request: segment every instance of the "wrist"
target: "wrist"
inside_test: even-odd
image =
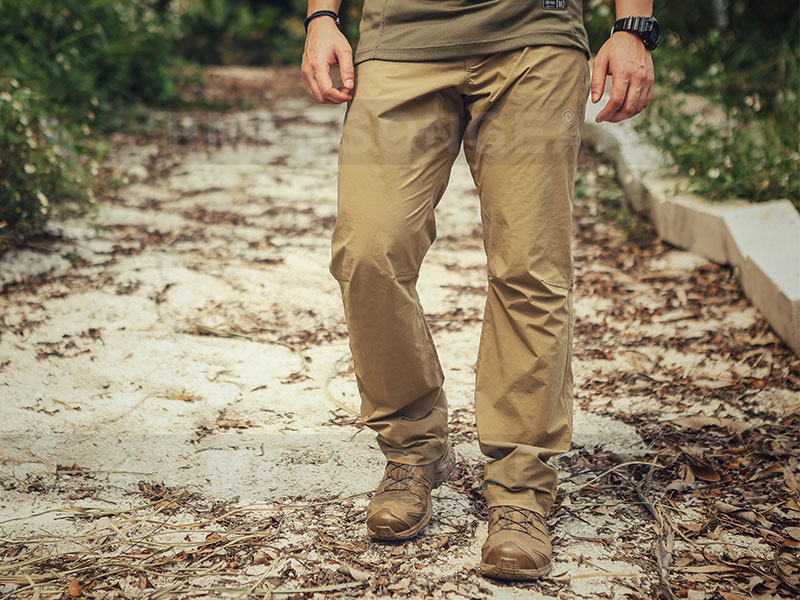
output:
[[[324,17],[319,17],[310,21],[306,29],[307,34],[311,33],[312,31],[323,30],[323,31],[331,28],[338,31],[338,28],[335,22],[332,18]]]
[[[633,16],[654,16],[654,0],[615,0],[615,20],[618,20]]]
[[[644,43],[640,36],[636,33],[627,31],[617,31],[612,33],[610,37],[612,38],[623,39],[626,37],[634,40],[643,45]]]

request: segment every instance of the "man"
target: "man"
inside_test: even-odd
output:
[[[480,197],[489,284],[478,356],[475,401],[480,448],[491,459],[485,469],[484,491],[489,509],[489,534],[482,550],[481,570],[485,575],[508,579],[533,579],[550,571],[551,547],[545,520],[556,494],[556,472],[547,459],[569,449],[572,425],[572,293],[571,218],[575,168],[589,80],[588,47],[580,0],[365,0],[356,55],[338,28],[339,0],[309,0],[303,75],[308,92],[320,104],[348,103],[339,158],[338,214],[332,241],[331,273],[340,284],[365,424],[374,430],[387,462],[383,479],[367,510],[367,531],[374,540],[401,540],[416,536],[431,518],[431,490],[444,482],[455,462],[447,437],[447,409],[442,370],[414,285],[424,256],[435,237],[434,210],[447,185],[450,169],[462,142]],[[651,0],[617,0],[617,29],[595,57],[591,89],[594,103],[602,98],[607,73],[613,77],[610,99],[596,120],[617,122],[639,113],[650,101],[654,78],[650,51],[658,42]],[[343,86],[334,88],[329,69],[338,64]]]

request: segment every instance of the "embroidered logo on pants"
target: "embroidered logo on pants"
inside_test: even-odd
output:
[[[576,118],[576,114],[572,109],[568,108],[564,108],[561,113],[561,118],[562,124],[566,127],[570,129],[574,126]]]
[[[565,11],[567,7],[567,0],[543,0],[543,9],[548,10],[552,10]]]

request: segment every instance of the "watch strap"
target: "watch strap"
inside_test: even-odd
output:
[[[321,10],[313,13],[308,16],[304,21],[304,27],[307,33],[309,24],[313,19],[320,17],[329,17],[333,18],[335,23],[337,27],[341,30],[341,23],[339,17],[337,13],[331,10]]]
[[[612,33],[620,31],[624,31],[642,33],[646,33],[652,31],[654,26],[652,17],[631,16],[616,20]]]

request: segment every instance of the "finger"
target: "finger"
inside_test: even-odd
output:
[[[649,106],[651,100],[653,95],[654,89],[654,83],[650,82],[645,94],[644,108],[643,109]]]
[[[596,121],[598,123],[609,119],[612,115],[614,115],[623,107],[626,97],[629,85],[629,81],[621,79],[623,78],[615,75],[613,81],[610,100],[597,116]]]
[[[638,106],[639,108],[642,92],[642,87],[641,83],[634,82],[629,85],[623,105],[616,114],[612,115],[609,119],[610,122],[618,122],[632,117],[638,114]]]
[[[310,96],[319,104],[323,104],[325,101],[320,91],[313,74],[309,67],[304,66],[302,73],[306,88]]]
[[[315,95],[313,86],[312,85],[312,81],[313,77],[308,69],[305,58],[302,65],[301,72],[302,77],[307,93],[315,100],[317,99]]]
[[[596,104],[600,99],[604,92],[606,79],[608,70],[608,62],[606,58],[606,54],[601,51],[595,58],[593,68],[591,85],[592,101]]]
[[[647,95],[649,86],[645,81],[645,83],[641,90],[638,102],[636,108],[636,114],[640,114],[644,110],[647,105]]]
[[[352,51],[349,45],[336,49],[336,54],[341,78],[345,89],[352,89],[354,85],[354,71]]]
[[[637,81],[640,91],[638,100],[634,114],[640,114],[646,107],[649,101],[649,93],[651,93],[653,82],[652,72],[645,68],[644,73],[638,76]]]
[[[320,91],[315,78],[312,72],[309,73],[303,77],[306,81],[306,86],[309,93],[318,104],[325,105],[330,105],[339,104],[338,102],[334,102],[325,98]]]
[[[333,85],[330,73],[330,63],[326,62],[319,62],[314,70],[314,75],[319,91],[323,98],[331,103],[341,103],[349,100],[349,95],[337,90]]]

